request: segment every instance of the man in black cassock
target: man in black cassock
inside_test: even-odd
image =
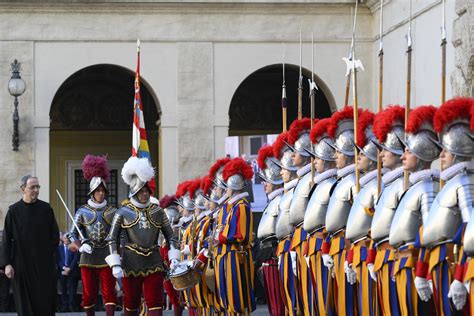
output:
[[[48,316],[55,315],[57,290],[57,271],[55,265],[55,254],[59,239],[59,230],[51,206],[47,203],[38,199],[40,186],[37,178],[27,175],[20,180],[20,187],[23,192],[23,196],[21,200],[10,206],[5,219],[2,247],[0,253],[0,267],[5,267],[5,275],[12,280],[12,286],[16,309],[20,316]]]

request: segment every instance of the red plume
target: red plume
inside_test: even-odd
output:
[[[425,106],[420,106],[410,111],[406,128],[406,132],[411,133],[416,133],[424,123],[429,123],[432,127],[433,123],[433,119],[436,112],[437,108],[431,105],[423,105]]]
[[[292,144],[293,145],[299,137],[301,132],[305,130],[310,130],[311,128],[311,119],[309,118],[303,118],[299,120],[295,120],[290,126],[289,130],[288,143]]]
[[[200,178],[197,178],[193,180],[188,181],[191,182],[187,188],[187,192],[189,193],[189,197],[194,200],[196,191],[200,188],[201,180]]]
[[[265,163],[265,160],[270,157],[274,157],[273,148],[272,146],[267,145],[260,148],[260,150],[258,152],[258,160],[257,158],[258,165],[261,169],[265,169],[267,167]]]
[[[84,178],[89,181],[94,177],[100,177],[104,179],[104,181],[108,181],[110,176],[110,172],[107,165],[107,156],[96,156],[89,154],[85,156],[85,157],[82,163],[82,169]]]
[[[436,132],[440,133],[444,129],[442,128],[457,119],[465,119],[470,120],[470,126],[471,130],[474,130],[474,98],[461,97],[449,100],[442,105],[437,111],[434,117],[434,125]],[[471,116],[469,119],[469,115]]]
[[[165,195],[159,200],[159,204],[161,208],[166,208],[170,206],[172,204],[176,202],[176,198],[175,195]]]
[[[377,138],[380,143],[385,142],[386,136],[392,128],[393,124],[397,121],[404,123],[405,108],[399,105],[391,105],[381,112],[377,113],[374,120],[373,129],[374,134]]]
[[[357,136],[357,145],[361,148],[363,148],[366,144],[367,140],[366,139],[366,130],[369,126],[373,124],[374,120],[375,114],[368,110],[363,110],[358,118],[356,134]]]
[[[330,137],[335,137],[335,135],[338,125],[341,120],[352,119],[353,119],[354,115],[354,110],[352,106],[345,106],[344,108],[336,112],[332,115],[330,124],[328,128],[328,133]],[[359,113],[360,115],[360,111],[359,109]]]
[[[328,128],[331,120],[331,118],[325,118],[320,120],[313,126],[313,127],[310,133],[310,138],[313,144],[316,143],[319,138],[323,135],[328,132]]]
[[[216,173],[220,168],[228,163],[231,159],[232,158],[226,157],[224,158],[218,159],[211,167],[209,170],[208,176],[213,180],[215,179]]]
[[[287,141],[288,137],[288,132],[282,132],[277,138],[272,147],[273,147],[273,151],[274,155],[275,158],[280,159],[281,157],[281,153],[282,149],[286,146],[285,141]]]
[[[206,176],[202,178],[201,185],[200,189],[204,192],[202,193],[208,196],[213,185],[213,181],[208,177],[210,176]]]
[[[229,177],[236,174],[240,174],[245,180],[250,180],[253,176],[253,172],[252,168],[245,160],[240,157],[239,157],[232,159],[230,163],[226,164],[223,170],[223,177],[225,181],[227,181]]]
[[[190,185],[190,181],[188,180],[183,182],[179,184],[178,184],[175,196],[176,196],[177,200],[178,199],[186,194],[188,186]]]

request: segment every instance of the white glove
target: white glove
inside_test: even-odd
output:
[[[470,283],[471,281],[469,280],[465,282],[464,285],[467,291],[467,293],[470,293]]]
[[[334,264],[334,262],[332,258],[329,254],[323,254],[322,256],[324,267],[325,265],[328,269],[332,269],[332,268]]]
[[[374,269],[374,264],[370,263],[366,265],[368,266],[367,267],[369,271],[369,273],[372,279],[376,282],[377,282],[377,275]]]
[[[307,267],[309,268],[310,266],[310,257],[308,256],[304,256],[304,258],[306,262]]]
[[[451,298],[456,309],[458,310],[462,310],[463,306],[465,305],[468,292],[467,291],[464,285],[464,284],[457,280],[455,280],[451,283],[450,288],[448,294],[448,298]]]
[[[173,258],[174,259],[170,259],[170,270],[173,270],[178,266],[179,262],[178,260]]]
[[[428,280],[424,278],[419,277],[415,277],[414,283],[417,290],[419,296],[422,301],[427,302],[428,302],[430,298],[432,293]]]
[[[123,271],[121,267],[119,266],[116,266],[112,267],[112,272],[113,276],[117,279],[121,279],[123,276]]]
[[[189,255],[191,254],[191,250],[189,245],[186,244],[181,251],[181,253],[185,255]]]
[[[356,270],[355,272],[352,268],[352,264],[349,264],[346,260],[344,263],[344,271],[345,271],[348,283],[352,285],[356,283],[357,275]]]
[[[81,253],[85,253],[90,254],[92,253],[92,247],[87,243],[83,243],[79,249],[78,251]]]
[[[297,275],[297,255],[295,251],[290,251],[291,260],[292,262],[292,267],[293,273],[296,277]]]
[[[281,256],[279,256],[278,259],[278,270],[280,270],[281,262]]]

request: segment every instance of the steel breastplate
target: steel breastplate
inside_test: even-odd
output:
[[[387,238],[388,238],[390,231],[390,227],[392,223],[393,217],[402,195],[404,191],[403,186],[403,175],[396,179],[388,185],[384,187],[383,191],[378,200],[375,207],[375,211],[371,226],[371,238],[376,242],[378,242]]]
[[[418,233],[420,228],[423,223],[423,217],[428,214],[423,214],[424,209],[428,210],[432,203],[438,190],[438,185],[431,179],[424,179],[412,185],[409,189],[403,196],[397,208],[390,228],[389,237],[389,242],[393,247],[397,248],[405,244],[415,242]]]
[[[331,177],[324,180],[319,183],[317,183],[315,188],[309,199],[304,218],[304,223],[303,227],[305,231],[312,232],[317,229],[325,226],[325,221],[327,209],[329,204],[330,196],[331,189],[336,181],[336,177]]]
[[[347,220],[352,204],[354,196],[355,184],[355,173],[351,173],[340,179],[333,191],[330,198],[325,220],[326,230],[331,234],[332,234],[345,227],[347,222]]]
[[[351,242],[355,241],[366,236],[370,230],[373,217],[373,212],[377,195],[377,178],[370,181],[362,188],[354,201],[347,221],[346,236]]]
[[[106,244],[105,240],[107,236],[110,229],[110,225],[116,210],[116,209],[108,205],[101,209],[95,209],[87,205],[84,205],[76,211],[80,214],[79,220],[83,227],[82,231],[85,238],[91,241],[94,247],[104,247]]]
[[[298,182],[297,186],[295,187],[293,197],[291,202],[289,211],[290,213],[290,223],[294,226],[296,226],[303,222],[306,209],[308,203],[309,195],[311,188],[311,172],[306,173]]]
[[[279,204],[281,199],[281,195],[271,200],[267,206],[264,211],[258,227],[257,233],[257,237],[262,240],[271,236],[275,235],[276,225],[279,212]]]
[[[137,245],[142,248],[147,249],[157,245],[158,237],[160,232],[158,223],[154,222],[159,209],[156,205],[152,204],[150,206],[142,209],[128,205],[121,208],[119,211],[123,218],[122,221],[122,229],[125,229],[125,239],[127,243]]]
[[[290,222],[290,217],[289,210],[294,190],[292,189],[283,194],[280,200],[279,207],[279,213],[277,219],[276,228],[275,232],[278,239],[284,238],[291,234],[293,227]]]
[[[470,201],[466,201],[466,195],[460,196],[458,191],[462,186],[465,192],[469,192],[470,197],[474,196],[474,182],[470,179],[468,174],[463,173],[455,176],[445,183],[443,188],[436,197],[432,205],[426,222],[423,228],[423,242],[425,246],[429,247],[435,243],[450,239],[454,236],[463,221],[460,205],[463,203],[467,203],[471,205],[471,211],[472,209],[472,201],[469,197]]]

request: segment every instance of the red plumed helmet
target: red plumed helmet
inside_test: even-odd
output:
[[[471,131],[474,131],[474,98],[461,97],[463,98],[456,98],[446,101],[437,111],[434,117],[434,125],[436,132],[441,133],[446,127],[450,126],[453,122],[458,121],[464,121],[470,125]]]
[[[274,155],[275,158],[280,159],[282,154],[282,151],[287,145],[284,143],[288,141],[288,132],[282,132],[277,138],[272,147],[273,147],[273,151]]]
[[[214,180],[217,172],[218,170],[232,160],[230,159],[232,158],[226,157],[224,158],[218,159],[211,167],[209,170],[209,171],[208,175],[211,180]]]
[[[104,181],[108,181],[110,176],[110,172],[107,165],[107,156],[96,156],[89,154],[85,156],[85,157],[82,163],[82,169],[84,178],[89,182],[94,177],[101,177]]]
[[[345,106],[344,108],[336,112],[331,116],[331,120],[328,128],[328,132],[329,136],[333,138],[336,136],[336,132],[340,122],[344,120],[348,120],[352,119],[353,121],[354,114],[354,110],[352,106]]]
[[[288,143],[292,145],[297,141],[300,136],[300,133],[306,130],[309,131],[311,128],[311,119],[309,118],[303,118],[299,120],[295,120],[291,125],[288,131]]]
[[[183,182],[179,184],[178,184],[175,196],[178,199],[185,195],[187,191],[188,186],[190,185],[190,181],[188,180]]]
[[[417,133],[420,129],[426,129],[433,130],[433,119],[437,110],[437,108],[431,105],[423,105],[425,106],[420,106],[410,111],[408,118],[407,126],[406,128],[406,132],[413,134]]]
[[[162,209],[166,208],[175,203],[176,203],[176,199],[175,195],[165,195],[159,200],[159,204]]]
[[[328,133],[328,128],[330,124],[331,120],[331,118],[323,118],[325,119],[321,119],[316,123],[315,123],[310,133],[310,138],[313,144],[318,142],[319,139],[326,134],[329,136]]]
[[[223,177],[226,182],[229,178],[230,177],[236,174],[239,174],[245,180],[250,180],[253,176],[253,172],[252,168],[245,160],[240,157],[238,157],[233,159],[227,164],[226,164],[223,170]]]
[[[193,200],[196,196],[196,191],[199,190],[201,182],[201,178],[197,178],[189,181],[190,183],[187,188],[187,192],[189,193],[189,197]]]
[[[375,114],[368,110],[362,110],[360,115],[358,118],[356,134],[357,135],[356,142],[357,140],[357,145],[359,148],[363,148],[366,144],[367,140],[367,128],[368,128],[373,124],[374,120]],[[372,131],[369,132],[372,133]]]
[[[373,127],[373,131],[379,142],[381,143],[385,142],[387,135],[391,130],[395,123],[400,122],[403,126],[404,122],[405,112],[405,108],[399,105],[391,105],[381,112],[377,113],[375,117]]]
[[[211,189],[213,185],[213,183],[212,179],[209,178],[209,176],[206,176],[202,178],[201,182],[201,186],[200,188],[203,192],[203,194],[208,196],[210,193]]]
[[[273,148],[272,146],[266,145],[267,146],[263,146],[258,152],[258,160],[257,158],[258,165],[262,170],[266,168],[267,167],[265,161],[268,158],[274,157]]]

